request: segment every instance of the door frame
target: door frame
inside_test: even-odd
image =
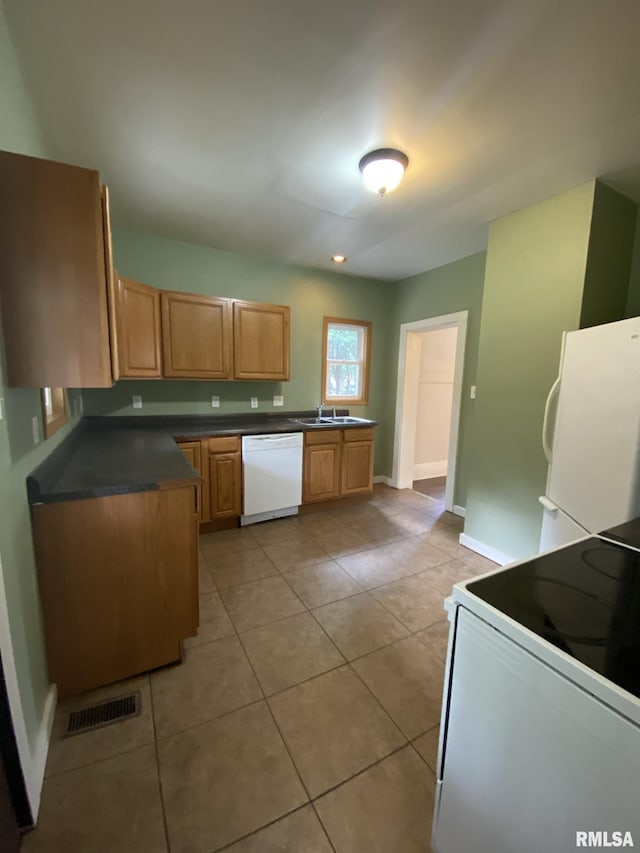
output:
[[[448,511],[453,511],[453,504],[457,461],[461,403],[468,319],[468,311],[463,311],[405,323],[400,326],[394,437],[393,464],[391,485],[397,488],[411,488],[413,480],[412,472],[416,430],[416,418],[411,416],[408,411],[409,387],[413,380],[411,372],[407,370],[407,358],[410,353],[411,334],[447,328],[457,327],[457,333],[449,440],[448,466],[445,496],[445,506]]]

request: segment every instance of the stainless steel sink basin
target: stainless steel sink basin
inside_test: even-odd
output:
[[[349,416],[338,416],[327,419],[333,423],[338,424],[348,424],[367,423],[367,420],[361,418]]]
[[[334,422],[332,418],[326,418],[311,417],[307,418],[294,418],[290,419],[292,423],[297,423],[302,424],[308,426],[325,426],[330,425]]]

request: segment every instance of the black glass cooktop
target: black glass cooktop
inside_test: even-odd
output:
[[[550,554],[545,554],[498,574],[468,584],[467,588],[475,595],[640,699],[640,552],[593,537]]]

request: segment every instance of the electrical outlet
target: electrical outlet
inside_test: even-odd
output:
[[[258,407],[258,399],[257,397],[254,397],[250,398],[250,405],[252,409],[254,409]]]
[[[211,404],[212,408],[219,408],[220,406],[220,397],[216,395],[212,395],[211,400]]]
[[[139,395],[133,395],[132,398],[132,405],[134,409],[141,409],[142,407],[142,397]]]
[[[38,416],[32,416],[32,429],[34,445],[39,444],[41,439],[40,432],[40,422]]]
[[[476,397],[476,387],[477,386],[473,385],[471,386],[470,387],[470,399],[475,399]]]
[[[282,407],[284,404],[284,399],[282,395],[274,395],[273,398],[273,406],[276,407]]]
[[[0,420],[3,420],[4,416],[4,401],[1,397],[0,400]]]

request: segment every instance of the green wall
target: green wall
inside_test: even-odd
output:
[[[557,374],[562,331],[578,328],[583,295],[595,185],[593,181],[496,221],[490,227],[478,358],[477,395],[472,441],[465,534],[516,559],[537,552],[542,514],[537,498],[545,491],[547,464],[542,451],[540,436],[546,395]]]
[[[444,266],[403,280],[397,284],[395,306],[390,343],[389,369],[387,387],[393,389],[394,398],[391,407],[395,411],[395,395],[397,378],[400,324],[468,310],[468,321],[458,449],[458,459],[453,503],[465,507],[470,459],[470,444],[474,402],[469,397],[469,387],[475,383],[486,252],[480,252]],[[389,446],[384,448],[386,460],[392,460],[393,430],[388,430]]]
[[[0,396],[4,401],[4,418],[0,423],[0,559],[9,615],[11,636],[26,727],[30,745],[34,748],[49,687],[44,646],[42,622],[32,544],[29,511],[26,495],[25,478],[51,451],[70,430],[73,424],[66,426],[52,438],[34,447],[32,437],[32,417],[38,417],[42,436],[42,417],[39,391],[32,389],[14,389],[6,387],[2,333],[0,329]],[[4,15],[3,6],[0,2],[0,149],[40,156],[45,155],[45,147],[23,81]]]
[[[109,390],[91,389],[83,392],[85,414],[149,414],[174,413],[221,414],[235,412],[279,412],[272,405],[273,395],[284,395],[284,410],[314,409],[321,399],[321,364],[323,315],[373,321],[371,386],[368,406],[350,406],[353,414],[374,417],[380,421],[377,438],[376,473],[386,473],[387,463],[382,451],[389,444],[387,434],[393,423],[392,402],[385,394],[394,288],[389,283],[300,267],[180,242],[145,234],[116,230],[114,236],[115,265],[121,275],[167,289],[291,305],[291,380],[287,382],[214,382],[178,380],[122,380]],[[135,394],[143,396],[143,409],[132,410],[130,397]],[[209,402],[214,394],[220,396],[221,408],[213,410]],[[252,396],[258,397],[258,410],[251,410],[249,401]]]

